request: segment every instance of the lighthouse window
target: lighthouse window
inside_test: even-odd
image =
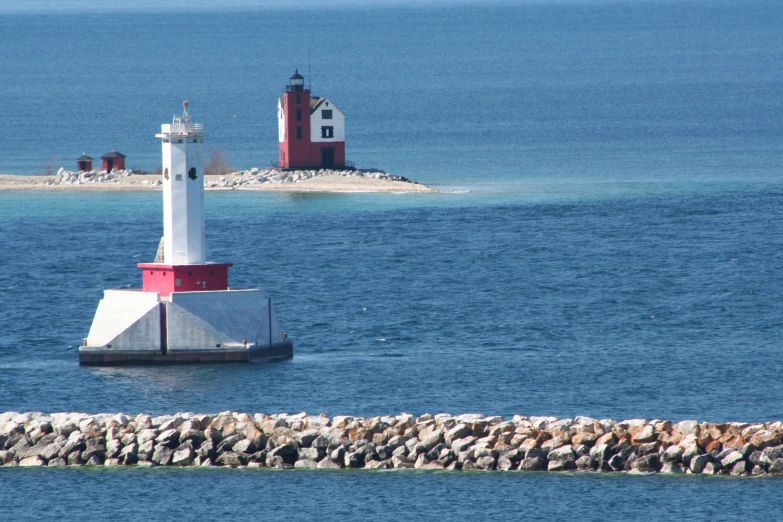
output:
[[[176,174],[175,177],[175,181],[182,181],[182,174]]]
[[[188,172],[188,177],[193,180],[196,180],[197,178],[197,173],[195,168],[191,168]]]
[[[301,121],[302,119],[302,109],[296,109],[296,119],[297,121]]]
[[[169,178],[169,172],[168,168],[165,168],[163,172],[163,175],[166,180],[170,179]]]
[[[163,143],[169,143],[170,140],[168,139],[163,139]]]
[[[297,94],[296,98],[296,102],[297,104],[301,103],[301,95],[299,94]]]
[[[321,137],[324,138],[333,138],[334,136],[334,128],[331,126],[325,126],[321,127]]]
[[[322,117],[322,119],[333,119],[332,110],[323,110],[321,111]]]
[[[302,127],[298,127],[296,128],[297,134],[297,139],[301,139],[302,137]]]

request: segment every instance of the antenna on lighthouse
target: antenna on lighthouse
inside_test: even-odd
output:
[[[309,82],[309,89],[312,93],[312,81],[311,64],[311,60],[310,56],[311,54],[311,50],[312,49],[308,48],[308,76],[310,81]]]

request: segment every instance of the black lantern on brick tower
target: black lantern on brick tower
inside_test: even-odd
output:
[[[304,77],[299,74],[297,69],[294,74],[290,78],[288,86],[286,88],[287,92],[304,92]]]

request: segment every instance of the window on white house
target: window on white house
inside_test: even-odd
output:
[[[333,118],[332,111],[333,110],[323,110],[321,111],[322,119],[331,119]]]
[[[331,126],[322,126],[321,129],[321,137],[324,138],[333,138],[334,136],[334,128]]]

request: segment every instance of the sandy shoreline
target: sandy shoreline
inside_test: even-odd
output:
[[[247,178],[242,173],[221,175],[209,175],[205,177],[205,190],[248,190],[286,192],[377,192],[400,193],[435,193],[440,191],[420,184],[408,181],[398,181],[368,177],[352,177],[336,175],[324,175],[302,180],[255,184],[231,184]],[[129,191],[160,190],[160,174],[134,174],[106,181],[90,181],[71,183],[58,183],[57,176],[31,176],[7,174],[0,174],[0,191],[38,190],[47,191]]]

